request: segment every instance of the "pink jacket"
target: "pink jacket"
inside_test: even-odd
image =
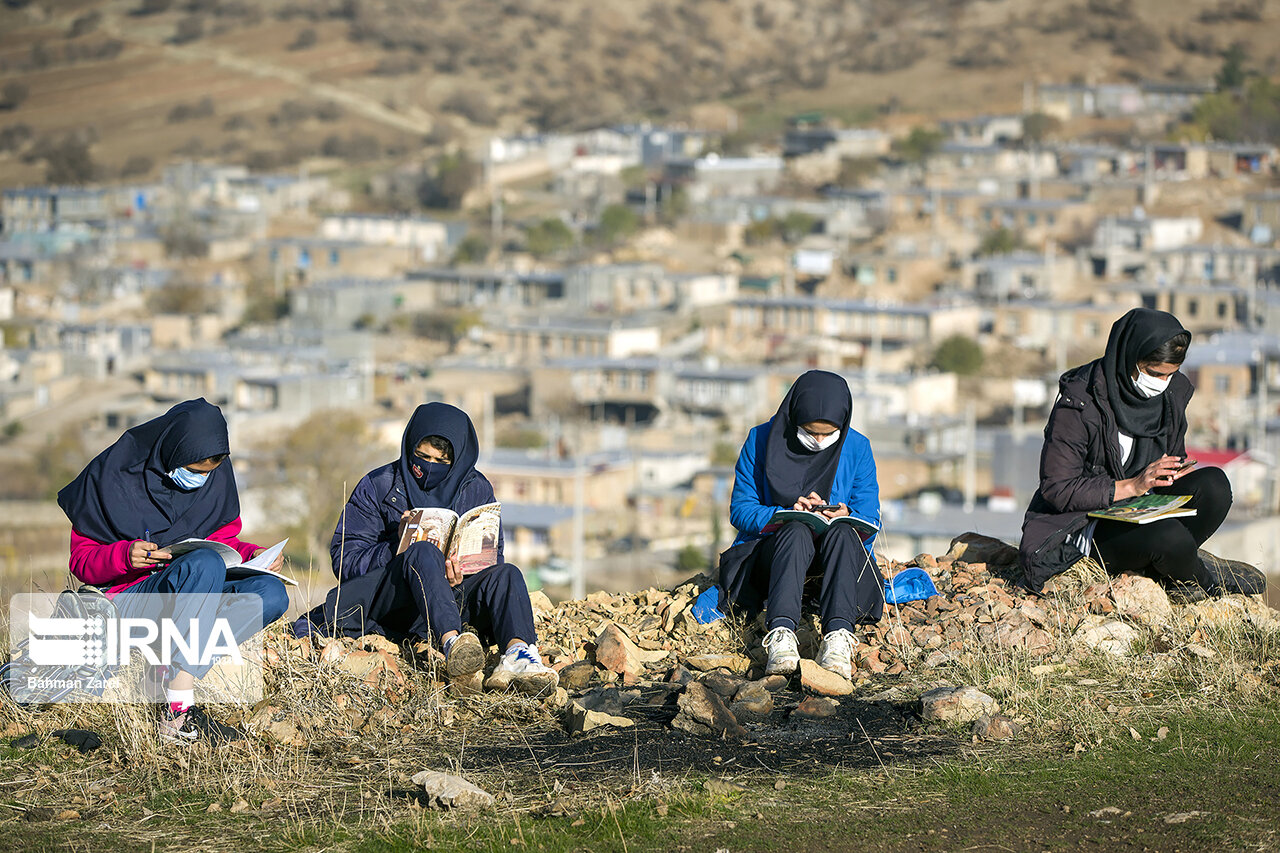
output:
[[[129,562],[129,551],[135,539],[106,543],[100,543],[87,537],[72,529],[70,539],[70,572],[84,583],[100,587],[111,584],[105,593],[110,597],[150,576],[153,570],[133,568]],[[238,536],[242,528],[242,521],[237,517],[205,538],[230,545],[246,560],[261,546],[241,541]]]

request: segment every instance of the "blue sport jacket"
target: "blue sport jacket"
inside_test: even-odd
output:
[[[392,462],[375,469],[363,477],[353,491],[338,521],[330,549],[333,570],[336,576],[344,580],[363,575],[375,568],[385,566],[395,557],[400,520],[404,510],[411,509],[397,462]],[[478,471],[474,471],[460,485],[450,508],[460,515],[472,508],[496,501],[492,484]],[[501,525],[497,544],[498,562],[503,563],[504,542]]]
[[[779,506],[771,497],[763,462],[771,426],[771,420],[755,427],[750,432],[741,450],[735,469],[735,480],[730,503],[730,522],[739,531],[734,545],[760,538],[762,528],[767,525],[776,511],[792,508]],[[854,515],[881,523],[878,485],[875,464],[869,439],[851,428],[846,434],[828,502],[832,504],[844,503]],[[873,537],[863,543],[870,553],[874,541]]]

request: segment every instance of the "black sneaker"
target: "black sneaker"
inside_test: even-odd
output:
[[[1200,548],[1198,555],[1213,583],[1212,589],[1215,594],[1237,594],[1254,595],[1264,593],[1266,586],[1266,576],[1259,570],[1246,562],[1224,559]]]
[[[1183,605],[1205,600],[1209,597],[1207,591],[1198,583],[1194,581],[1168,580],[1165,584],[1165,590],[1171,603]]]
[[[193,705],[183,712],[175,714],[168,706],[162,710],[159,728],[161,740],[172,743],[188,743],[204,741],[213,745],[221,745],[232,741],[243,740],[246,736],[239,729],[223,724],[210,717],[198,706]]]

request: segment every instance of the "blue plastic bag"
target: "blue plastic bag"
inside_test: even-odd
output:
[[[922,600],[939,594],[930,576],[921,568],[908,568],[902,570],[892,578],[884,581],[884,596],[886,604],[901,604],[917,600]]]
[[[709,624],[725,618],[725,614],[718,608],[720,601],[720,590],[718,586],[711,586],[697,597],[691,611],[698,624]]]

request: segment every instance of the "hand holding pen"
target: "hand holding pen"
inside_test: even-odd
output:
[[[129,550],[129,565],[135,569],[153,569],[162,563],[166,563],[172,559],[172,555],[167,551],[158,549],[160,547],[151,541],[151,533],[148,529],[144,534],[144,540],[133,541]]]

